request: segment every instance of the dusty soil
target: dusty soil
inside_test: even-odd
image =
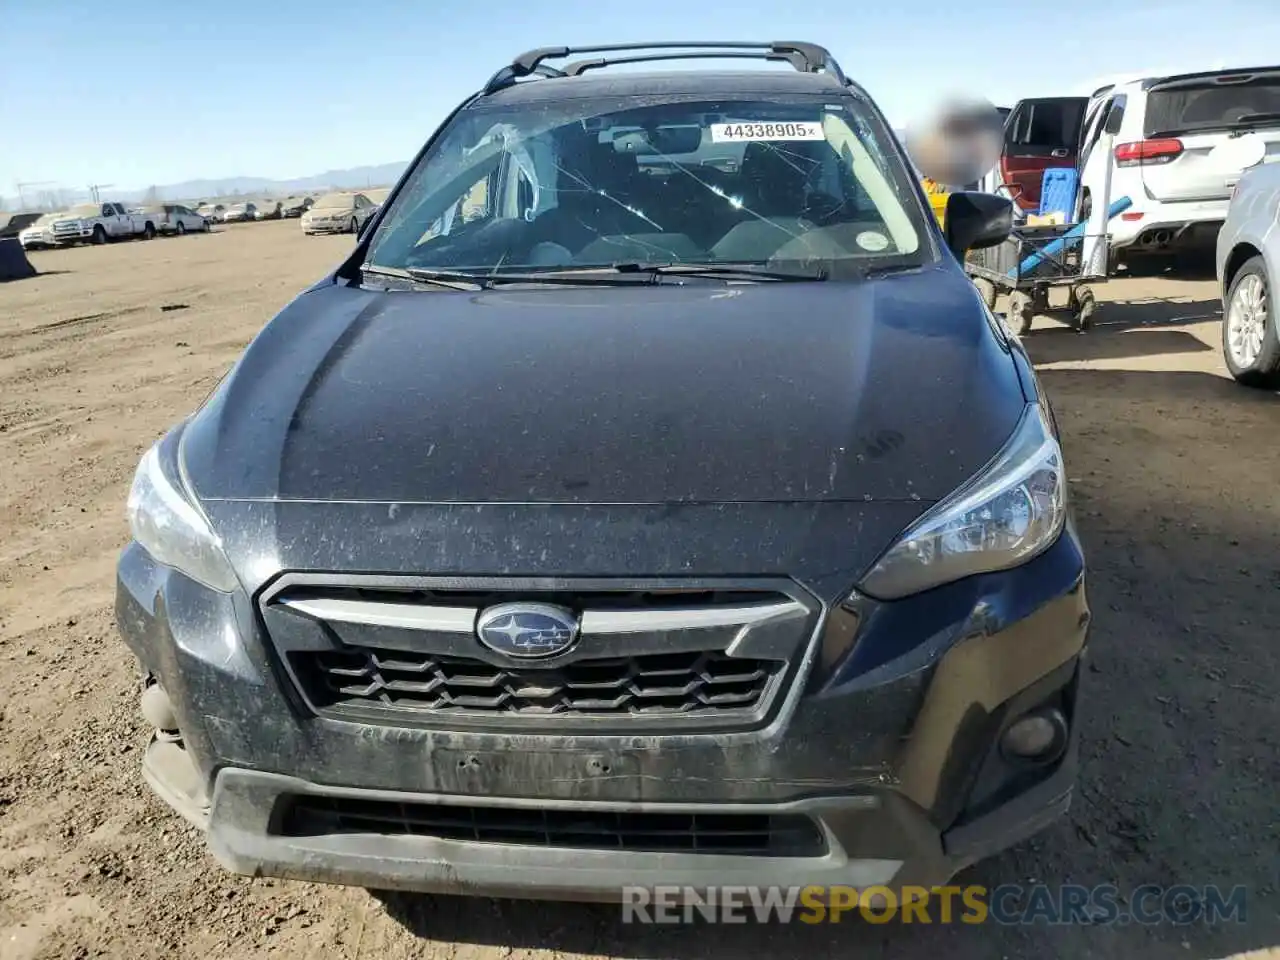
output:
[[[1033,842],[969,872],[970,882],[1116,883],[1123,892],[1145,883],[1249,887],[1247,922],[1225,926],[929,927],[852,923],[823,927],[640,928],[622,925],[611,908],[443,898],[375,897],[361,890],[233,878],[208,859],[196,834],[150,796],[137,772],[146,732],[137,711],[134,667],[112,623],[112,564],[126,533],[121,509],[137,457],[155,437],[199,402],[270,314],[349,249],[350,237],[303,238],[296,221],[229,228],[210,235],[33,254],[40,278],[0,286],[0,956],[8,960],[103,957],[632,957],[698,959],[837,955],[894,958],[1211,957],[1280,944],[1280,897],[1277,893],[1280,650],[1273,629],[1280,620],[1280,406],[1275,395],[1244,390],[1224,378],[1213,283],[1158,278],[1110,283],[1095,331],[1082,337],[1045,320],[1028,337],[1062,421],[1079,518],[1091,562],[1091,598],[1096,614],[1083,743],[1082,790],[1069,818]]]

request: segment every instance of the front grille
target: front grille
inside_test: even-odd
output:
[[[500,714],[555,715],[664,715],[706,710],[749,709],[756,707],[783,664],[728,656],[719,651],[694,651],[578,661],[559,668],[505,668],[475,659],[411,653],[375,648],[292,654],[295,670],[311,702],[322,709],[363,704],[432,711],[482,711]]]
[[[721,732],[764,725],[795,681],[821,612],[820,604],[792,584],[770,581],[763,585],[715,581],[673,586],[670,581],[536,581],[442,578],[352,579],[288,574],[259,600],[265,629],[301,702],[318,715],[367,723],[471,729],[509,729],[536,721],[540,732],[576,729],[606,734],[610,720],[621,730]],[[571,611],[579,622],[578,642],[561,654],[532,662],[483,645],[475,633],[482,611],[502,603],[551,603]]]
[[[278,824],[280,835],[291,837],[360,834],[427,837],[448,840],[558,848],[663,853],[683,853],[783,857],[817,857],[826,854],[825,839],[813,818],[797,814],[672,813],[534,809],[425,803],[402,803],[341,798],[298,796],[288,800]]]

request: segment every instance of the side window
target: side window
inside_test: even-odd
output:
[[[523,169],[520,168],[517,179],[517,216],[522,219],[529,219],[534,209],[534,185]]]
[[[489,203],[491,174],[487,174],[480,177],[458,197],[456,201],[436,220],[421,238],[419,243],[424,243],[440,237],[448,236],[465,224],[490,217]]]
[[[113,216],[115,212],[112,204],[103,204],[101,208],[101,216],[105,217],[109,217]]]
[[[1118,133],[1123,122],[1127,101],[1127,95],[1121,94],[1115,97],[1104,119],[1104,132]]]

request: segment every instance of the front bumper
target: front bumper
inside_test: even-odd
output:
[[[307,709],[262,635],[263,624],[249,597],[216,595],[154,562],[135,544],[126,548],[118,568],[117,616],[122,634],[149,676],[167,690],[180,733],[154,740],[143,766],[160,796],[205,830],[216,859],[232,871],[388,889],[616,901],[625,885],[930,885],[1043,829],[1069,808],[1076,772],[1076,700],[1089,616],[1079,544],[1070,528],[1050,550],[1020,569],[970,579],[898,603],[827,607],[810,646],[809,674],[770,723],[757,729],[722,734],[538,736],[529,728],[498,732],[385,725],[319,716]],[[797,815],[810,818],[822,836],[821,849],[794,856],[602,849],[384,829],[295,830],[284,827],[290,811],[310,798],[350,811],[444,807],[469,818],[600,814]],[[1013,720],[1047,704],[1058,706],[1069,721],[1065,750],[1051,763],[1035,770],[1009,763],[997,744]]]
[[[303,226],[304,232],[309,234],[326,233],[345,233],[350,231],[350,220],[343,220],[341,221],[304,221]]]

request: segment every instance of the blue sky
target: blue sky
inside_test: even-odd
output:
[[[452,107],[518,51],[544,45],[660,39],[809,39],[825,43],[898,124],[950,91],[979,94],[1006,105],[1023,96],[1082,92],[1117,73],[1280,62],[1280,0],[1076,0],[1074,5],[1005,0],[965,4],[948,0],[645,0],[637,4],[618,0],[363,0],[339,3],[332,0],[187,0],[3,0],[0,4],[0,195],[14,196],[16,181],[53,181],[67,190],[105,182],[124,189],[198,178],[303,176],[335,168],[408,159]],[[1041,23],[1055,20],[1089,25],[1076,34]]]

